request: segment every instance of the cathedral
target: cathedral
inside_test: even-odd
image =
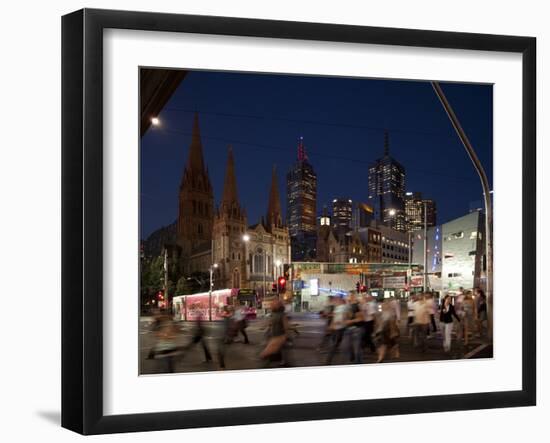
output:
[[[194,119],[191,143],[179,190],[177,229],[177,239],[179,268],[184,277],[196,272],[208,272],[213,267],[214,289],[233,288],[247,288],[256,290],[262,296],[283,272],[284,264],[290,263],[290,241],[288,229],[283,220],[276,170],[272,170],[271,186],[268,195],[268,204],[266,215],[256,224],[248,226],[246,211],[239,201],[236,168],[232,148],[228,148],[227,160],[222,198],[218,206],[214,208],[213,188],[210,181],[207,167],[204,162],[198,115]]]

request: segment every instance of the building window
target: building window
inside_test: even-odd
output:
[[[472,240],[476,239],[478,234],[477,231],[472,231],[470,235],[470,240]]]
[[[237,268],[233,272],[233,283],[232,287],[235,288],[239,288],[240,286],[240,274]]]
[[[263,273],[264,271],[264,265],[263,250],[260,248],[258,248],[255,255],[254,254],[253,263],[253,272],[257,274],[258,273]]]

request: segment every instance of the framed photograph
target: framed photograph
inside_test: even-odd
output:
[[[535,38],[219,17],[83,9],[63,17],[62,24],[62,252],[62,426],[83,434],[94,434],[524,406],[536,404],[536,253]]]

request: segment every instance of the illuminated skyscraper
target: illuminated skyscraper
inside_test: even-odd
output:
[[[429,199],[423,199],[421,193],[417,192],[407,192],[405,196],[405,210],[407,231],[416,231],[424,229],[424,221],[426,216],[427,227],[433,227],[436,223],[436,206],[434,201]],[[423,213],[426,208],[426,215]]]
[[[404,202],[405,186],[405,168],[398,162],[389,155],[389,136],[386,130],[384,138],[384,155],[373,163],[369,168],[369,204],[375,209],[375,217],[386,225],[399,231],[406,231],[405,208]]]
[[[341,232],[343,231],[344,233],[351,229],[351,225],[353,209],[353,203],[351,199],[347,198],[335,198],[332,203],[332,224],[335,230]]]
[[[298,153],[296,162],[287,175],[287,223],[291,239],[291,253],[293,261],[301,261],[314,259],[316,255],[316,211],[317,189],[317,176],[312,166],[309,162],[306,153],[302,136],[298,144]]]
[[[374,219],[374,209],[366,203],[362,202],[356,202],[353,207],[352,224],[353,229],[357,229],[369,227]]]

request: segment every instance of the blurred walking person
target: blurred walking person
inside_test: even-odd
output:
[[[399,345],[398,341],[400,333],[396,314],[395,313],[395,308],[391,301],[387,301],[382,304],[382,310],[377,327],[377,331],[376,335],[379,343],[378,350],[378,358],[377,363],[381,363],[385,358],[388,348],[392,354],[392,358],[399,358]]]
[[[476,306],[470,291],[465,296],[463,303],[463,313],[461,329],[463,330],[464,345],[468,347],[471,326],[472,326],[476,317]]]
[[[170,316],[165,313],[159,313],[155,318],[153,326],[153,330],[155,338],[155,342],[151,348],[148,355],[148,359],[158,359],[164,363],[165,368],[165,372],[172,373],[175,371],[176,358],[181,355],[181,348],[176,344],[177,332],[178,332],[174,323]]]
[[[364,321],[364,333],[363,335],[364,347],[368,347],[373,354],[377,350],[373,341],[373,336],[375,324],[375,320],[377,312],[377,303],[375,299],[372,295],[367,295],[369,296],[364,297],[362,306]]]
[[[444,299],[443,304],[441,308],[440,319],[443,329],[443,348],[445,352],[450,352],[451,348],[452,335],[453,325],[453,316],[460,323],[460,319],[456,312],[454,307],[451,301],[450,295],[446,295]]]
[[[205,336],[204,323],[202,314],[198,316],[193,328],[193,333],[191,341],[183,350],[187,351],[195,345],[201,343],[204,352],[205,362],[211,362],[212,358],[211,354],[206,344],[205,340]]]
[[[477,319],[477,326],[478,332],[480,339],[483,335],[483,329],[484,325],[487,321],[487,298],[482,289],[477,288],[476,291],[477,295],[476,299]]]
[[[414,303],[414,318],[413,341],[413,346],[421,349],[422,352],[425,352],[427,348],[427,339],[426,335],[428,330],[430,319],[428,307],[425,298],[426,294],[421,294]]]
[[[244,344],[250,344],[248,336],[246,332],[246,328],[248,327],[248,322],[245,310],[243,306],[235,310],[234,319],[236,331],[234,332],[237,337],[239,333],[243,335],[244,340]]]
[[[409,338],[412,338],[413,333],[414,315],[414,305],[415,299],[416,299],[414,295],[410,295],[407,302],[407,334]]]
[[[271,313],[268,330],[268,339],[265,349],[260,353],[260,357],[267,363],[277,356],[282,364],[288,364],[283,353],[283,348],[287,340],[289,326],[288,325],[288,319],[285,312],[285,308],[283,304],[280,300],[274,300],[271,305]]]
[[[224,306],[221,313],[222,321],[222,327],[217,340],[218,342],[218,357],[219,367],[221,371],[226,369],[225,359],[228,346],[230,346],[234,339],[235,333],[235,329],[232,310],[229,306]]]
[[[348,319],[346,322],[346,332],[349,338],[348,342],[349,356],[351,362],[359,364],[362,363],[363,351],[363,337],[365,332],[364,323],[364,316],[355,294],[353,292],[349,294],[348,303]]]
[[[329,296],[327,303],[324,307],[321,313],[321,317],[326,320],[325,329],[324,333],[318,348],[318,351],[323,352],[326,348],[328,343],[329,343],[332,336],[331,323],[332,323],[334,307],[335,307],[334,300],[334,296]]]
[[[345,330],[346,326],[346,322],[348,318],[348,307],[345,302],[342,298],[337,298],[336,301],[333,316],[333,320],[331,324],[332,336],[333,334],[332,341],[328,356],[326,362],[327,365],[330,365],[344,337]]]
[[[430,323],[428,326],[428,331],[427,329],[428,336],[430,336],[432,332],[433,333],[437,332],[437,329],[435,319],[436,309],[436,305],[433,294],[429,293],[426,298],[426,302],[428,311],[430,316]],[[430,324],[432,328],[431,332],[430,330]]]

